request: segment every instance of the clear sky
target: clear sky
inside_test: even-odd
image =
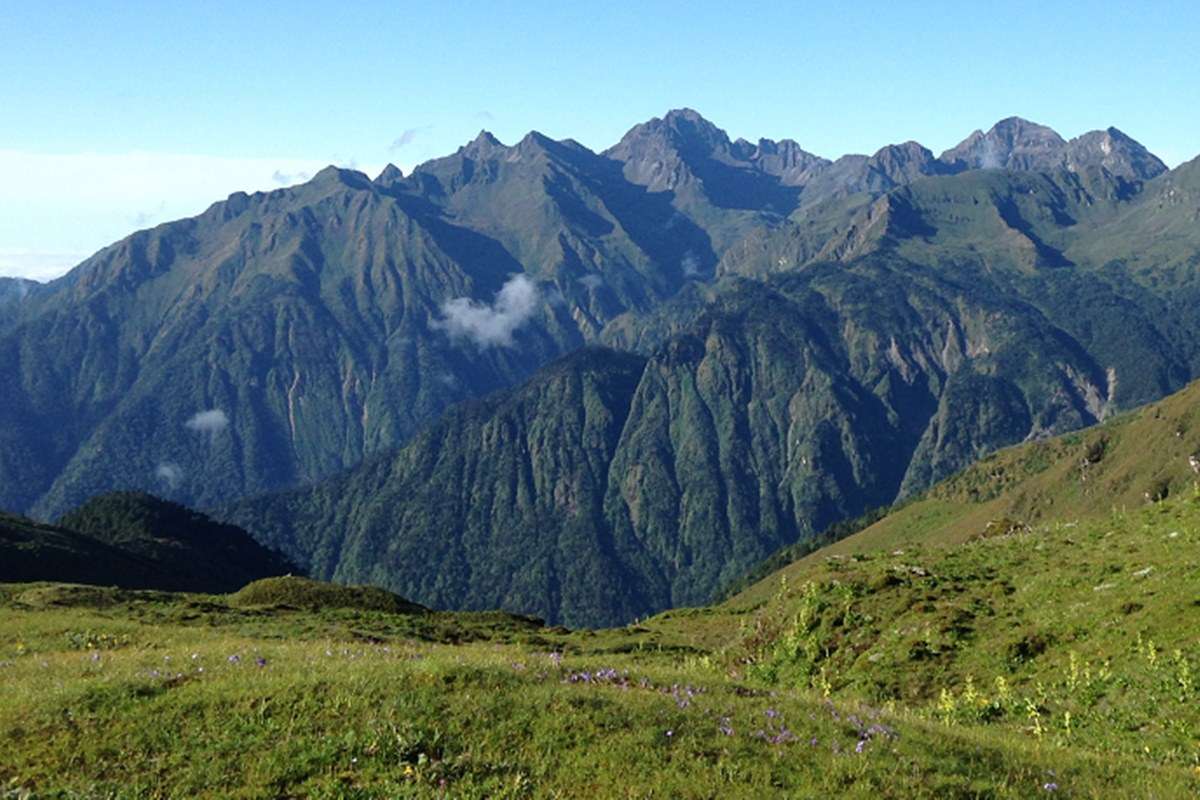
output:
[[[984,2],[614,2],[307,2],[0,0],[0,274],[51,277],[132,230],[197,212],[235,190],[267,189],[299,180],[328,163],[356,166],[373,175],[390,160],[403,168],[452,151],[485,127],[507,143],[533,129],[603,150],[632,125],[680,106],[693,107],[737,138],[792,138],[827,158],[915,138],[937,152],[1001,118],[1016,114],[1053,127],[1066,137],[1114,124],[1173,165],[1200,155],[1200,1]]]

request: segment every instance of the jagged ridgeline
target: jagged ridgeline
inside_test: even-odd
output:
[[[378,582],[427,605],[501,606],[580,624],[619,621],[668,605],[699,602],[766,554],[848,516],[915,492],[998,447],[1087,425],[1181,387],[1200,367],[1194,332],[1200,324],[1200,162],[1171,170],[1115,128],[1065,140],[1046,128],[1010,118],[938,157],[914,142],[828,162],[789,142],[734,140],[692,111],[679,111],[637,126],[603,154],[534,133],[509,147],[487,134],[405,177],[392,167],[376,178],[332,167],[301,186],[227,199],[199,216],[136,233],[47,286],[0,285],[0,507],[49,519],[109,488],[152,490],[205,509],[338,476],[330,486],[253,504],[250,529],[323,577]],[[586,344],[605,344],[627,354],[589,354],[537,371]],[[439,417],[450,405],[498,391],[505,393]],[[560,403],[538,393],[570,384]],[[321,531],[308,517],[338,524]]]

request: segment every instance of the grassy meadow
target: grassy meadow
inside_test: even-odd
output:
[[[1006,530],[956,545],[826,557],[800,575],[778,576],[716,608],[674,610],[624,629],[570,632],[506,614],[458,614],[389,609],[377,593],[338,589],[305,608],[312,584],[285,579],[229,596],[180,595],[46,584],[9,585],[0,592],[0,787],[4,797],[1039,797],[1188,797],[1200,792],[1200,710],[1195,682],[1200,659],[1194,624],[1200,597],[1200,500],[1178,497],[1094,522]]]

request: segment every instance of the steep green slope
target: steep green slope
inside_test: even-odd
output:
[[[1005,731],[1057,749],[1084,746],[1101,753],[1194,769],[1198,763],[1195,671],[1200,659],[1194,633],[1200,617],[1200,451],[1200,384],[1166,400],[1085,432],[1007,450],[988,458],[857,533],[779,570],[717,607],[674,610],[640,623],[654,635],[719,651],[718,665],[737,679],[780,687],[807,687],[837,702],[852,698],[905,709],[953,728]]]
[[[23,306],[24,321],[0,339],[0,371],[11,377],[1,390],[0,506],[54,515],[111,486],[156,490],[205,506],[232,495],[314,479],[361,460],[365,453],[395,444],[455,399],[509,384],[579,339],[537,295],[520,311],[545,323],[514,332],[520,347],[480,347],[433,328],[443,301],[460,295],[489,299],[520,266],[494,242],[406,206],[356,173],[328,170],[304,186],[255,196],[235,195],[196,219],[167,224],[107,249]]]
[[[696,317],[645,360],[602,350],[564,359],[513,393],[451,413],[391,458],[375,460],[315,489],[249,501],[230,518],[322,578],[375,583],[437,608],[498,607],[579,625],[611,624],[674,605],[698,605],[776,549],[928,485],[990,451],[1035,435],[1080,428],[1105,414],[1106,373],[1059,330],[1031,309],[914,264],[867,258],[848,267],[828,263],[763,282],[728,279],[711,289]],[[581,386],[601,385],[598,418]]]
[[[780,573],[800,572],[829,555],[845,556],[875,550],[888,550],[916,544],[933,545],[955,544],[1000,529],[1022,530],[1035,524],[1105,518],[1116,510],[1130,510],[1176,495],[1190,495],[1200,474],[1200,384],[1195,383],[1163,400],[1084,431],[1000,451],[983,459],[857,533],[822,549]],[[759,597],[770,590],[766,583],[750,592]]]
[[[243,530],[213,521],[189,509],[146,495],[127,493],[99,496],[64,517],[54,527],[7,515],[0,516],[0,581],[53,581],[136,588],[213,592],[232,591],[255,579],[289,573],[297,567],[253,540]]]
[[[253,529],[253,535],[302,563],[313,576],[384,586],[423,604],[438,608],[515,610],[551,620],[593,624],[630,619],[645,608],[665,605],[666,595],[634,542],[615,541],[603,523],[602,504],[610,464],[629,411],[629,403],[645,362],[637,356],[587,348],[547,368],[520,389],[454,409],[393,456],[375,459],[317,488],[249,501],[230,515],[232,519]]]

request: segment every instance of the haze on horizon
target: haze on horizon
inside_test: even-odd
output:
[[[1050,126],[1067,138],[1110,125],[1127,132],[1173,167],[1200,154],[1200,95],[1199,6],[1165,0],[1131,8],[1115,2],[1091,3],[1087,12],[1030,2],[1010,3],[1004,14],[946,3],[834,5],[758,4],[752,12],[733,15],[724,3],[625,5],[601,14],[538,1],[513,9],[469,1],[452,8],[396,10],[390,3],[364,1],[342,10],[317,2],[240,4],[187,1],[171,5],[64,2],[11,9],[0,35],[0,108],[0,274],[51,279],[131,231],[199,212],[234,191],[266,190],[303,181],[328,163],[354,167],[374,176],[389,161],[404,169],[455,150],[484,127],[509,144],[533,129],[602,151],[633,125],[677,107],[693,107],[736,138],[794,138],[809,152],[832,158],[914,138],[937,153],[1013,114]]]

